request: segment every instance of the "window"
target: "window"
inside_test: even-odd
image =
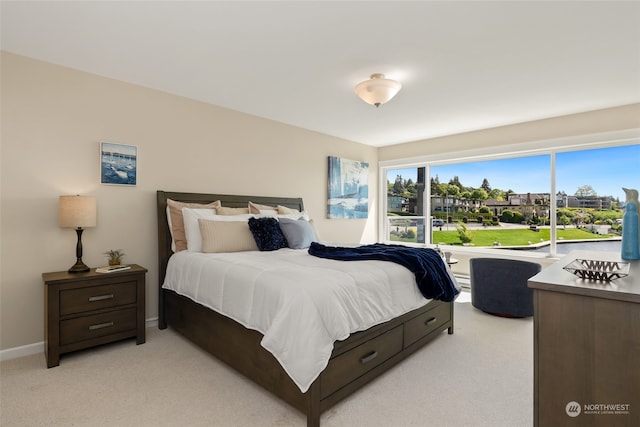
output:
[[[633,145],[561,152],[556,154],[556,211],[558,244],[557,253],[567,253],[575,247],[589,249],[613,251],[620,251],[621,222],[625,197],[622,187],[637,188],[640,184],[640,144]],[[590,234],[583,236],[577,235],[574,240],[584,240],[581,244],[565,244],[561,241],[571,239],[568,233],[580,231]]]
[[[496,247],[550,253],[566,253],[572,249],[620,250],[620,219],[623,213],[624,197],[623,186],[637,188],[640,184],[640,146],[638,138],[632,138],[633,143],[601,143],[599,147],[593,149],[594,143],[541,149],[512,150],[510,154],[483,154],[459,156],[461,160],[441,158],[427,159],[410,164],[386,165],[381,163],[381,170],[386,178],[385,213],[381,226],[383,240],[393,243],[460,245],[472,247]]]
[[[387,172],[387,207],[386,211],[388,219],[388,240],[398,243],[413,244],[418,243],[425,244],[426,218],[424,214],[425,176],[425,167],[417,168],[393,169]]]

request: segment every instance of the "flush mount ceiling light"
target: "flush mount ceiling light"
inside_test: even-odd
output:
[[[384,74],[376,73],[371,75],[369,80],[363,81],[359,83],[355,86],[355,92],[361,99],[370,104],[378,107],[392,99],[398,92],[401,88],[401,84],[399,82],[385,78]]]

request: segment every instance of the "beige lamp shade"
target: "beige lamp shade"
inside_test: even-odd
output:
[[[372,105],[378,106],[387,102],[395,96],[402,87],[399,82],[385,78],[384,74],[377,73],[371,75],[369,80],[363,81],[356,85],[355,92],[362,100]]]
[[[72,195],[74,196],[60,196],[59,201],[59,226],[63,228],[83,228],[96,226],[96,198],[89,196]]]

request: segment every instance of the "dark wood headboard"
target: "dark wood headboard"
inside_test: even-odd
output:
[[[279,205],[303,211],[304,209],[302,198],[234,195],[196,193],[176,192],[170,192],[159,190],[157,192],[157,218],[158,236],[159,298],[159,323],[161,326],[164,316],[164,305],[162,287],[164,280],[169,259],[172,254],[171,245],[171,236],[166,215],[167,199],[184,202],[197,203],[205,204],[219,199],[224,207],[247,207],[249,201],[259,204],[274,206]]]

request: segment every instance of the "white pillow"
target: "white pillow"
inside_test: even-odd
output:
[[[187,250],[193,252],[202,252],[202,239],[198,221],[199,218],[210,219],[217,216],[215,209],[206,209],[182,208],[182,212],[184,225],[185,235],[187,243]]]
[[[279,217],[278,212],[277,210],[260,210],[260,214],[255,217],[263,217],[261,218],[270,217],[275,218]]]
[[[172,226],[172,222],[170,213],[170,209],[168,205],[167,204],[166,211],[166,216],[171,237],[171,248],[172,252],[176,253],[176,246],[175,242],[174,231]]]
[[[240,214],[236,215],[217,215],[208,219],[221,222],[248,222],[248,219],[251,218],[255,217],[258,215],[250,214]]]

